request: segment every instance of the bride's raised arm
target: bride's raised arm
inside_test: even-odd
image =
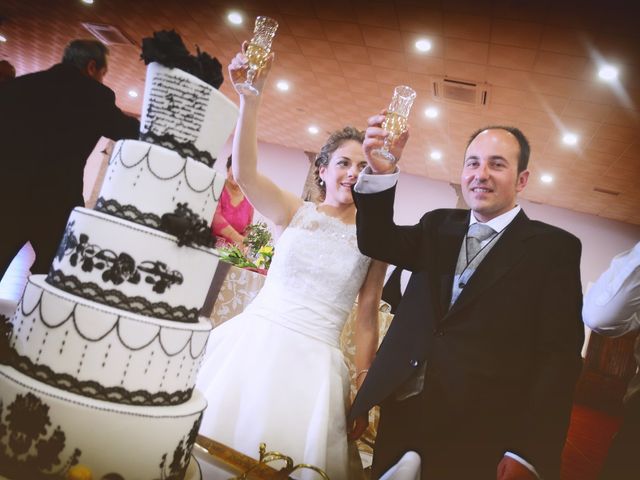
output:
[[[257,117],[260,104],[264,94],[264,86],[274,59],[272,52],[263,68],[256,74],[253,84],[260,92],[258,96],[253,96],[240,94],[240,112],[233,141],[232,160],[232,169],[235,180],[254,207],[263,215],[273,221],[276,226],[286,227],[295,213],[302,203],[301,199],[293,194],[280,188],[266,176],[260,173],[257,166],[258,155],[257,138]],[[248,68],[248,63],[244,53],[238,53],[232,60],[229,66],[230,77],[234,84],[245,76]]]

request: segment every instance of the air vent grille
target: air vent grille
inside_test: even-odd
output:
[[[447,77],[435,77],[432,82],[433,88],[433,96],[437,99],[470,105],[487,106],[489,102],[490,92],[489,84],[485,83],[478,83],[466,80],[455,79]]]
[[[135,45],[135,42],[127,36],[118,28],[112,25],[104,24],[82,23],[83,27],[88,30],[91,34],[103,43],[107,45]]]

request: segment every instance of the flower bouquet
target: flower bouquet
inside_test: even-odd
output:
[[[245,249],[241,249],[235,245],[229,245],[219,249],[221,259],[230,263],[240,268],[245,268],[260,273],[265,274],[269,268],[274,252],[274,248],[271,243],[272,241],[272,236],[265,222],[253,223],[247,227],[247,234],[244,241]]]

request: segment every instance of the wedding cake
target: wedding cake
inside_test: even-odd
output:
[[[74,208],[49,274],[31,276],[15,313],[1,323],[0,364],[0,475],[14,479],[64,478],[78,474],[88,479],[183,479],[192,458],[191,452],[206,402],[194,386],[211,326],[209,319],[199,315],[219,259],[211,244],[211,221],[226,178],[211,165],[232,130],[238,115],[236,106],[211,85],[178,68],[150,62],[146,77],[140,141],[124,140],[115,144],[95,209]]]

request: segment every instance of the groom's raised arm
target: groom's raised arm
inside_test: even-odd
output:
[[[383,146],[387,133],[381,126],[384,119],[384,113],[369,118],[363,148],[368,165],[359,175],[353,194],[357,209],[356,217],[358,245],[361,252],[368,256],[412,271],[420,268],[419,252],[422,239],[422,222],[413,226],[397,226],[393,220],[393,208],[396,184],[399,176],[399,171],[396,164],[372,155],[373,151]],[[408,137],[408,130],[396,140],[390,149],[396,159],[400,158]]]

